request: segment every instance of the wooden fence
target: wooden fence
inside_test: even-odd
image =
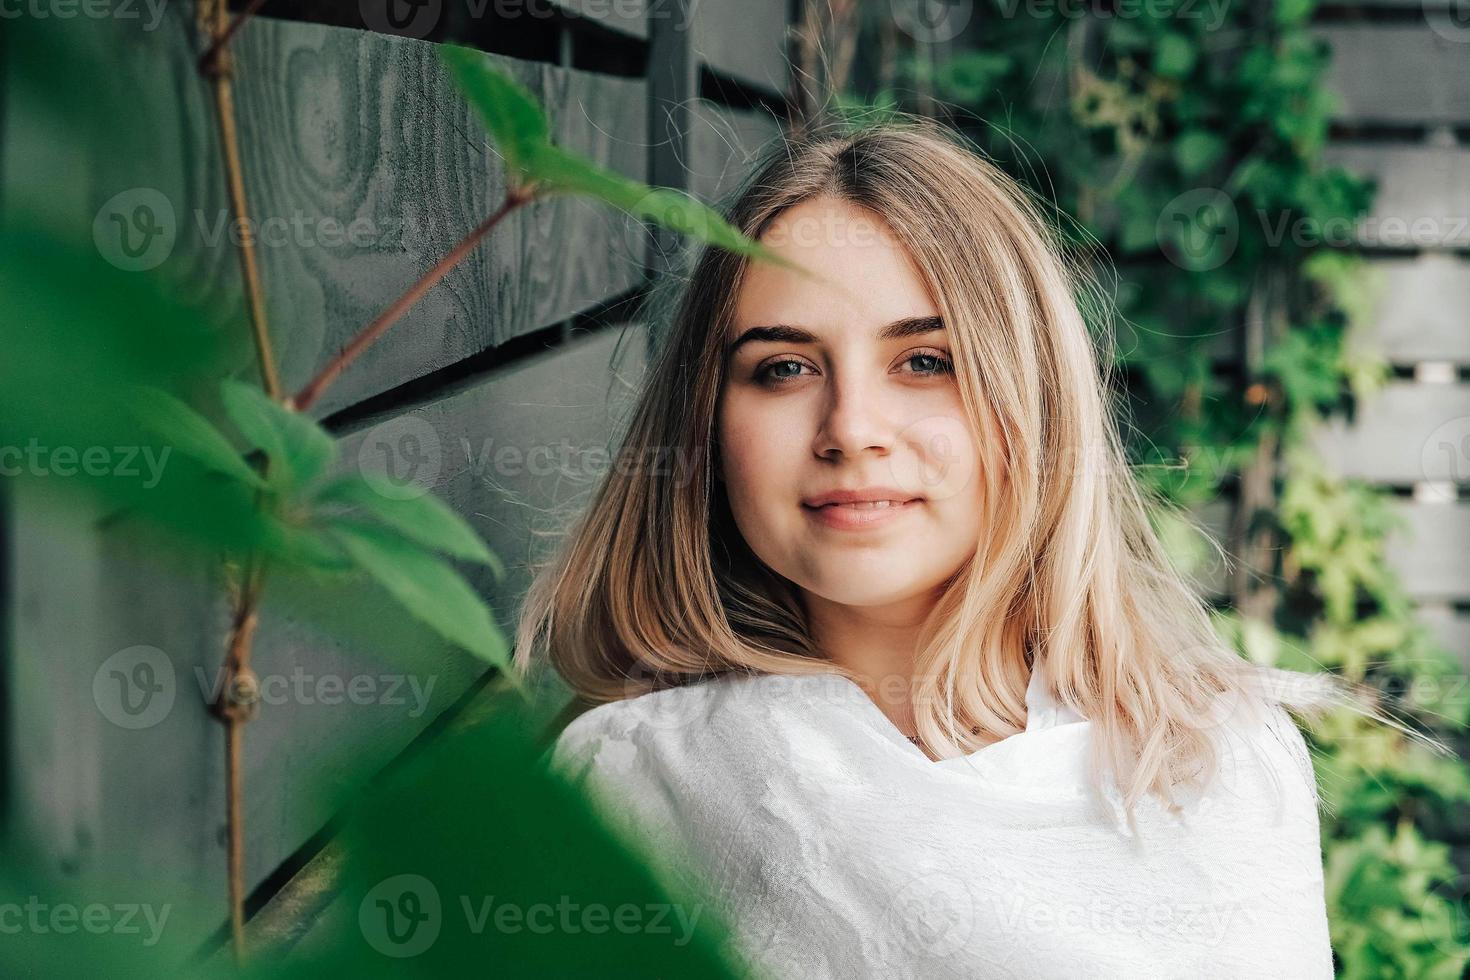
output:
[[[1367,339],[1387,357],[1395,372],[1386,390],[1349,423],[1338,419],[1322,437],[1320,446],[1338,471],[1395,491],[1395,509],[1407,523],[1393,538],[1389,556],[1427,624],[1470,667],[1470,23],[1451,0],[1379,0],[1323,10],[1316,31],[1333,47],[1331,85],[1339,104],[1328,160],[1377,179],[1375,209],[1350,235],[1369,257],[1372,273],[1382,283]]]
[[[628,176],[713,198],[747,167],[762,142],[778,134],[786,100],[788,0],[564,0],[515,4],[365,0],[358,4],[272,3],[238,36],[235,92],[248,191],[283,381],[294,389],[496,206],[505,188],[496,151],[439,66],[434,45],[448,41],[480,45],[543,101],[558,142]],[[476,578],[504,625],[513,624],[529,561],[606,461],[647,352],[643,326],[627,319],[655,270],[647,231],[611,210],[578,200],[555,200],[521,208],[333,387],[316,411],[343,440],[341,465],[388,474],[408,493],[437,492],[469,520],[512,570],[508,583]],[[4,683],[8,729],[5,794],[9,827],[79,882],[178,879],[215,910],[190,938],[205,942],[225,920],[223,731],[205,710],[222,660],[228,609],[219,572],[207,562],[171,569],[151,560],[127,522],[63,530],[39,491],[13,500],[7,580],[13,659]],[[259,909],[325,842],[322,831],[347,795],[463,702],[484,676],[481,663],[446,647],[422,653],[410,667],[325,635],[268,595],[255,655],[266,703],[245,737],[245,818],[249,905]],[[43,160],[28,148],[51,145],[44,119],[6,110],[0,162],[9,178],[64,164],[75,198],[53,202],[85,225],[146,202],[174,235],[158,266],[194,298],[240,294],[212,104],[194,65],[201,49],[190,4],[168,4],[156,25],[111,21],[106,83],[127,92],[138,110],[65,160]],[[358,630],[393,637],[407,626],[388,614]],[[123,128],[144,155],[115,153]],[[124,246],[99,236],[103,254]]]

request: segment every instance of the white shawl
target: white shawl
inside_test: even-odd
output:
[[[1150,795],[1136,806],[1137,840],[1086,786],[1091,723],[1053,698],[1037,670],[1028,685],[1026,730],[960,758],[934,761],[909,742],[858,686],[840,675],[732,675],[597,706],[568,724],[550,753],[551,766],[585,788],[614,827],[649,838],[656,874],[705,896],[732,930],[730,954],[773,978],[1179,978],[1332,978],[1315,783],[1303,737],[1283,710],[1219,724],[1220,780],[1178,819]],[[1109,801],[1120,799],[1107,779]]]

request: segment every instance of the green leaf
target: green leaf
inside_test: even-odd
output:
[[[332,483],[316,498],[320,504],[341,504],[361,508],[386,525],[416,543],[459,558],[491,566],[498,579],[505,579],[505,568],[466,521],[438,498],[430,494],[402,499],[387,482],[364,476],[352,476]],[[384,489],[375,488],[374,482],[383,482]]]
[[[600,167],[593,162],[550,144],[548,120],[533,95],[507,75],[493,67],[486,53],[459,46],[443,45],[439,53],[451,77],[491,133],[513,173],[551,192],[571,192],[592,196],[626,212],[719,247],[798,271],[807,271],[743,235],[710,208],[689,195],[667,188],[655,188]]]
[[[272,463],[268,478],[271,485],[281,489],[307,486],[320,476],[335,456],[336,447],[334,439],[312,419],[277,402],[255,386],[228,378],[222,384],[221,393],[225,411],[251,445],[264,451]]]
[[[742,234],[715,211],[689,195],[669,188],[655,188],[605,169],[557,147],[547,146],[538,152],[533,167],[534,175],[551,190],[586,194],[610,204],[628,213],[735,253],[754,257],[796,270],[802,267],[780,256]]]
[[[484,52],[462,46],[446,44],[439,47],[439,55],[451,78],[485,125],[511,168],[524,175],[532,158],[540,147],[549,145],[549,123],[535,97],[507,74],[493,67],[491,58]]]
[[[263,488],[265,484],[259,474],[249,466],[227,437],[207,419],[185,403],[163,390],[149,387],[134,387],[130,393],[129,407],[140,424],[166,441],[169,446],[201,463],[210,470],[218,472],[255,487]]]
[[[1193,129],[1184,133],[1175,141],[1174,148],[1175,161],[1183,174],[1189,177],[1195,177],[1212,167],[1225,151],[1225,141],[1215,134],[1205,130]]]
[[[1160,38],[1153,59],[1154,71],[1160,76],[1177,78],[1186,75],[1193,68],[1196,58],[1196,48],[1188,39],[1178,33],[1167,33]]]
[[[488,607],[452,566],[409,541],[379,528],[337,520],[330,525],[330,531],[355,563],[401,604],[409,613],[447,639],[488,662],[502,668],[508,667],[508,646]]]

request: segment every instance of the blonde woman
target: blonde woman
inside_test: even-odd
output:
[[[779,147],[746,181],[727,217],[793,265],[750,262],[718,248],[698,257],[648,372],[615,465],[525,602],[516,653],[522,671],[546,658],[584,700],[595,704],[560,733],[551,762],[590,789],[609,818],[649,841],[662,871],[703,889],[733,930],[731,952],[761,974],[786,977],[1331,977],[1316,790],[1305,742],[1284,708],[1311,713],[1346,698],[1327,681],[1252,665],[1220,644],[1201,601],[1167,563],[1123,454],[1099,365],[1110,361],[1078,310],[1084,282],[1023,190],[944,129],[908,119],[841,134],[823,129]]]

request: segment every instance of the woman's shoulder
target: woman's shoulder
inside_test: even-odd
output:
[[[730,672],[674,687],[598,704],[575,717],[558,735],[551,753],[551,764],[564,770],[581,770],[595,762],[624,769],[636,759],[647,761],[676,744],[687,743],[711,727],[747,713],[763,700],[770,686],[781,684],[781,678],[771,675]]]
[[[1316,826],[1320,802],[1315,769],[1308,743],[1299,725],[1285,707],[1273,701],[1252,702],[1210,729],[1217,751],[1213,794],[1217,801],[1239,813],[1254,809],[1273,826],[1287,820]]]

